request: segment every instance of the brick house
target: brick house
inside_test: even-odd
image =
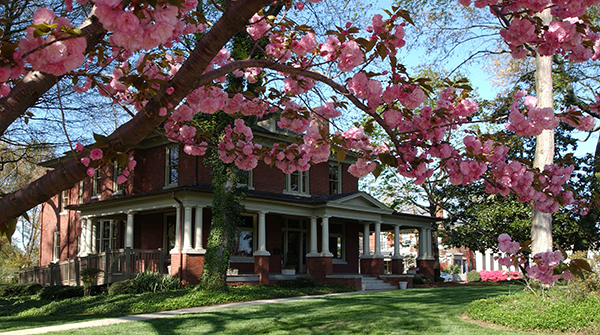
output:
[[[333,157],[329,162],[313,165],[309,171],[286,174],[261,162],[256,169],[248,172],[248,186],[243,224],[237,231],[234,251],[229,267],[238,270],[238,274],[227,277],[230,282],[265,283],[291,278],[281,273],[286,268],[294,269],[297,275],[310,275],[317,283],[332,282],[350,283],[360,289],[362,273],[397,282],[404,271],[399,246],[399,229],[415,228],[425,243],[420,246],[418,262],[422,273],[433,278],[433,259],[431,255],[431,217],[395,212],[364,192],[358,191],[358,179],[346,172],[351,161],[338,162]],[[189,283],[197,283],[202,272],[206,245],[211,225],[211,169],[203,164],[203,158],[185,154],[181,147],[159,136],[151,136],[130,152],[138,163],[126,183],[117,186],[118,166],[106,166],[98,170],[95,176],[82,181],[42,205],[42,226],[40,246],[40,267],[57,264],[80,262],[99,256],[98,268],[106,269],[104,284],[121,279],[117,274],[127,272],[123,267],[128,266],[129,274],[146,269],[180,275]],[[376,238],[373,243],[361,236],[378,236],[384,231],[394,232],[395,248],[389,273],[385,276],[381,242]],[[263,128],[254,129],[255,137],[267,143],[275,134]],[[73,277],[69,270],[58,270],[61,282]],[[51,168],[61,164],[60,158],[42,164]]]

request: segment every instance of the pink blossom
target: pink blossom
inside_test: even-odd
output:
[[[315,48],[317,44],[316,38],[314,32],[309,32],[298,41],[292,41],[292,51],[300,56],[304,56]]]
[[[206,142],[202,142],[198,144],[200,145],[185,145],[184,148],[184,152],[189,155],[196,156],[201,156],[205,154],[207,149],[207,144]]]
[[[51,24],[54,20],[56,16],[54,12],[50,9],[47,7],[43,7],[41,8],[40,8],[34,13],[33,18],[33,24],[35,25],[44,24]]]
[[[256,40],[263,36],[271,27],[263,18],[257,14],[253,14],[255,15],[248,21],[252,24],[248,26],[247,26],[246,30],[251,37],[255,40]]]
[[[127,181],[127,177],[122,174],[117,177],[117,184],[121,185],[122,184],[126,182]]]
[[[137,164],[137,162],[132,158],[134,157],[131,157],[129,158],[128,169],[132,171],[133,169],[134,171],[134,169]]]
[[[83,151],[84,147],[82,143],[78,142],[77,142],[74,147],[75,151],[79,152],[80,154]]]
[[[86,167],[88,167],[90,162],[90,158],[86,157],[84,157],[80,159],[80,162]]]
[[[91,167],[90,167],[86,170],[86,173],[89,177],[93,177],[95,174],[95,169]]]
[[[359,158],[356,162],[349,167],[348,172],[354,176],[358,178],[365,176],[370,173],[374,171],[376,167],[376,163],[370,162],[367,161],[361,158]]]
[[[363,62],[364,55],[359,46],[358,43],[352,40],[353,41],[343,42],[341,49],[341,53],[338,62],[338,67],[341,71],[346,72],[351,70]]]
[[[101,149],[97,148],[96,149],[92,149],[90,153],[90,159],[93,160],[97,160],[102,158],[103,157],[103,153]]]
[[[327,61],[332,61],[336,59],[337,59],[337,53],[341,45],[340,41],[334,36],[329,36],[324,44],[320,45],[320,54],[323,59]]]

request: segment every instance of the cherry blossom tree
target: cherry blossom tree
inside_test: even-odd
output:
[[[288,2],[257,0],[226,1],[223,6],[212,3],[218,14],[211,22],[202,15],[195,0],[148,1],[80,0],[76,4],[68,0],[58,13],[43,7],[34,13],[26,35],[16,41],[5,35],[1,47],[0,134],[4,134],[43,94],[59,82],[69,79],[77,83],[72,89],[79,92],[95,90],[128,112],[132,118],[106,137],[97,135],[92,151],[75,142],[70,156],[61,160],[61,165],[28,185],[0,199],[0,221],[4,224],[94,172],[98,166],[117,160],[125,167],[119,181],[123,182],[134,170],[136,161],[126,153],[161,125],[160,131],[171,140],[184,143],[184,151],[191,155],[203,155],[207,150],[210,137],[195,120],[194,115],[222,111],[238,118],[226,131],[216,148],[222,161],[252,170],[260,160],[287,173],[327,160],[334,150],[340,159],[349,151],[358,158],[348,171],[358,177],[378,171],[381,164],[394,166],[399,174],[422,183],[436,171],[443,173],[453,185],[463,185],[483,179],[489,192],[504,195],[513,194],[542,212],[550,213],[574,203],[573,193],[562,188],[573,168],[548,165],[541,171],[507,159],[508,147],[495,143],[484,134],[466,134],[460,146],[453,145],[448,139],[462,124],[485,121],[474,118],[478,105],[459,84],[443,88],[432,104],[425,104],[429,89],[426,79],[413,79],[396,57],[405,44],[405,25],[411,22],[409,14],[398,8],[373,16],[369,27],[356,27],[350,22],[318,36],[310,26],[293,21],[293,13],[307,6],[317,6],[320,1]],[[475,6],[489,6],[492,12],[506,21],[502,34],[516,58],[536,49],[542,55],[563,53],[576,62],[600,56],[600,44],[595,28],[583,17],[587,7],[599,1],[509,1],[477,0]],[[593,119],[575,108],[557,115],[551,108],[536,106],[536,98],[520,91],[511,107],[507,127],[521,136],[535,136],[563,121],[585,130],[593,128]],[[389,137],[390,143],[373,144],[361,126],[328,133],[310,120],[332,120],[351,109],[358,110],[382,127]],[[254,142],[251,129],[241,116],[270,117],[277,114],[279,126],[301,135],[296,143],[278,143],[266,148]],[[265,59],[232,60],[227,49],[228,42],[241,30],[257,41],[254,48],[265,55]],[[270,78],[261,97],[247,91],[227,92],[225,83],[227,74],[245,77],[250,83],[259,76]],[[550,7],[554,18],[547,27],[535,15]],[[305,100],[304,96],[324,84],[329,91],[317,91],[319,99]],[[284,7],[277,15],[269,15],[271,6]],[[88,16],[69,17],[74,8]],[[460,0],[461,5],[469,5],[470,1]],[[264,48],[258,41],[268,41]]]

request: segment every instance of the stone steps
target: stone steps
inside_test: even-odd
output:
[[[362,290],[365,291],[391,290],[394,290],[398,288],[377,278],[369,276],[363,276],[362,279]]]

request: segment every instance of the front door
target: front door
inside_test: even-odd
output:
[[[295,269],[297,273],[306,273],[307,232],[306,227],[307,223],[303,220],[293,219],[287,219],[284,223],[282,241],[283,239],[283,269]]]

